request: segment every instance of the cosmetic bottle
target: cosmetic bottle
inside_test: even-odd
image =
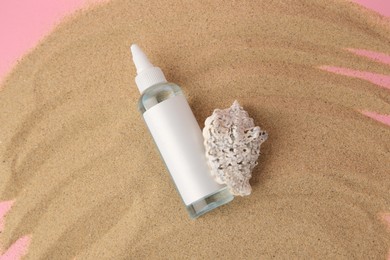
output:
[[[137,74],[135,81],[141,94],[138,105],[138,107],[151,134],[169,173],[184,203],[191,218],[196,218],[205,213],[229,202],[233,199],[233,195],[229,191],[225,185],[218,184],[211,175],[206,159],[201,130],[180,87],[173,83],[168,83],[161,69],[152,65],[137,44],[132,44],[131,49],[134,63],[137,70]]]

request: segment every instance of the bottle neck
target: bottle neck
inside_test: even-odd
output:
[[[160,83],[146,89],[142,94],[139,100],[138,107],[140,111],[142,114],[156,105],[165,101],[166,100],[176,96],[183,95],[181,88],[177,85],[173,83]]]

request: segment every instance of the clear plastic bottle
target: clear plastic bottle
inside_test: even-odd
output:
[[[137,73],[136,82],[139,89],[142,94],[139,100],[138,107],[141,112],[158,148],[167,168],[184,203],[191,218],[195,218],[207,212],[231,201],[234,197],[229,191],[225,185],[218,184],[212,177],[207,164],[203,143],[203,137],[199,126],[186,100],[180,87],[175,84],[167,82],[161,70],[157,67],[155,67],[148,61],[146,56],[137,45],[133,44],[131,48],[134,62],[137,69]]]

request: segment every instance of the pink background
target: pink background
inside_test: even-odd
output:
[[[97,2],[101,2],[101,0],[15,0],[4,0],[0,2],[0,82],[11,69],[14,64],[27,52],[32,48],[47,34],[58,24],[63,17],[70,14],[78,9]]]

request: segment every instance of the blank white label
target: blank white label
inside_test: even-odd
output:
[[[202,198],[218,191],[224,187],[216,182],[211,175],[207,164],[203,142],[203,137],[199,126],[184,96],[180,94],[154,106],[143,114],[146,123],[153,137],[163,159],[168,169],[185,204],[189,205]]]

